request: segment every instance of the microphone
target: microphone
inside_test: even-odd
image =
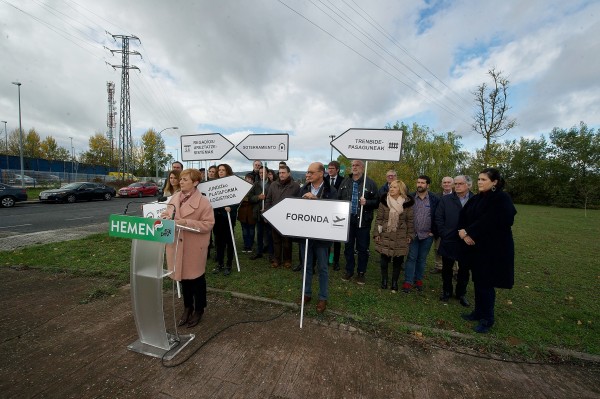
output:
[[[123,213],[123,215],[126,215],[128,210],[129,205],[133,203],[138,203],[145,204],[148,202],[140,201],[131,201],[127,203],[125,209]]]

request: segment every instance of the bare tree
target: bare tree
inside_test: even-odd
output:
[[[484,152],[484,167],[489,166],[491,144],[495,141],[495,139],[502,136],[516,125],[516,119],[510,119],[506,112],[511,108],[507,103],[509,80],[502,75],[502,72],[493,68],[488,71],[488,75],[492,78],[492,83],[491,88],[484,82],[473,92],[477,109],[474,116],[473,130],[482,135],[486,141]]]

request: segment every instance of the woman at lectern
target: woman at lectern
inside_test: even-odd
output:
[[[166,252],[168,268],[172,271],[171,278],[180,282],[184,301],[184,310],[178,322],[179,326],[195,327],[200,321],[206,306],[206,284],[205,273],[210,234],[214,224],[214,216],[212,207],[206,197],[201,194],[197,187],[200,182],[201,174],[197,169],[184,169],[179,176],[180,191],[174,193],[169,203],[174,207],[168,206],[161,216],[170,219],[173,215],[177,226],[183,226],[183,228],[177,227],[175,243],[166,245]]]

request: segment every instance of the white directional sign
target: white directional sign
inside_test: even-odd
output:
[[[279,161],[283,161],[288,160],[289,154],[289,134],[250,134],[236,146],[237,150],[250,160]]]
[[[402,140],[403,133],[401,130],[383,129],[349,129],[331,142],[333,147],[348,159],[374,160],[383,161],[400,161]]]
[[[232,205],[240,203],[252,187],[252,185],[235,175],[204,182],[198,185],[198,189],[207,197],[213,208],[218,208]]]
[[[218,160],[223,158],[235,145],[218,133],[209,133],[211,134],[189,135],[184,135],[180,137],[181,145],[181,155],[182,161]]]
[[[286,198],[262,214],[283,236],[289,236],[334,241],[347,241],[350,215],[350,202],[333,200],[313,200],[297,198]]]

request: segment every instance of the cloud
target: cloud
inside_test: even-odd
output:
[[[250,132],[289,132],[292,168],[304,169],[310,161],[330,159],[329,134],[339,135],[350,127],[379,128],[396,121],[424,124],[439,132],[457,131],[468,149],[480,148],[483,140],[469,130],[473,112],[473,89],[487,79],[486,71],[494,66],[506,73],[511,81],[511,114],[520,123],[508,137],[545,133],[555,126],[568,127],[583,120],[592,127],[600,124],[594,105],[598,103],[599,38],[599,3],[582,1],[433,2],[391,1],[364,3],[352,2],[232,1],[105,1],[101,3],[66,0],[43,3],[8,1],[0,5],[1,32],[0,51],[12,61],[0,64],[0,104],[11,129],[17,125],[16,88],[9,83],[18,78],[22,83],[23,127],[34,127],[43,135],[52,134],[65,147],[73,136],[76,148],[84,150],[91,134],[106,131],[107,96],[106,81],[117,83],[117,112],[119,107],[121,72],[105,64],[121,64],[120,54],[102,48],[120,49],[120,43],[107,34],[133,34],[141,38],[141,46],[132,40],[130,49],[141,52],[143,58],[131,56],[130,63],[141,69],[130,73],[131,115],[134,137],[151,128],[180,127],[163,133],[174,153],[179,135],[221,130],[235,144]],[[249,168],[250,162],[233,150],[224,160],[241,169]]]

